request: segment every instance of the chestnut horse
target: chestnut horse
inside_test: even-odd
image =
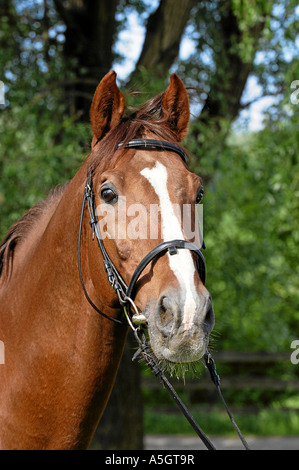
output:
[[[110,258],[127,285],[139,261],[158,244],[173,239],[186,239],[181,222],[173,207],[188,204],[193,208],[202,195],[201,178],[190,172],[180,155],[180,142],[187,133],[189,118],[189,104],[186,89],[177,75],[172,74],[168,90],[149,101],[133,114],[124,118],[124,99],[116,83],[116,74],[112,70],[102,79],[95,93],[91,109],[91,121],[93,133],[91,154],[70,182],[50,194],[46,200],[36,205],[11,227],[0,246],[0,339],[5,348],[5,363],[0,365],[0,448],[5,449],[78,449],[87,448],[107,403],[122,355],[128,328],[109,319],[120,321],[126,320],[118,297],[108,280],[97,243],[92,234],[87,208],[82,216],[80,263],[85,289],[93,303],[110,319],[98,314],[87,301],[78,274],[78,240],[81,206],[88,172],[92,173],[95,205],[104,236],[102,241]],[[211,298],[197,271],[195,258],[190,250],[181,250],[174,256],[167,254],[157,257],[146,267],[136,286],[135,301],[138,311],[147,322],[151,347],[159,361],[174,364],[198,361],[205,352],[214,320]],[[160,206],[155,225],[160,230],[157,236],[131,236],[135,229],[125,230],[132,221],[132,209],[141,203],[146,210],[139,218],[139,230],[147,226],[151,205]],[[138,138],[159,139],[171,145],[165,148],[127,148],[125,143]],[[125,217],[115,209],[112,226],[102,209],[117,208],[125,198],[127,210]],[[117,236],[115,226],[123,233]]]

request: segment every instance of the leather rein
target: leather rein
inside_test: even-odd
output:
[[[205,445],[210,450],[217,450],[190,414],[159,366],[155,357],[152,352],[142,328],[144,317],[139,320],[139,313],[133,299],[136,284],[141,274],[152,260],[167,253],[172,256],[177,254],[180,249],[188,249],[195,255],[197,268],[201,280],[205,285],[206,275],[206,267],[204,257],[200,249],[194,244],[185,240],[174,240],[161,243],[154,248],[143,258],[134,271],[128,287],[110,258],[105,248],[102,238],[96,210],[91,171],[89,171],[82,201],[79,225],[78,242],[78,267],[80,280],[86,299],[96,312],[112,322],[125,326],[130,326],[139,345],[139,350],[134,354],[133,361],[140,354],[156,376],[168,391],[177,405]],[[125,322],[104,313],[96,306],[89,296],[84,283],[81,266],[81,238],[83,221],[86,202],[88,209],[92,231],[92,238],[96,238],[103,260],[109,283],[118,295],[119,303],[123,308],[126,318]],[[117,148],[173,151],[180,156],[186,164],[186,155],[182,148],[172,143],[153,139],[134,139],[124,144],[120,143]],[[207,350],[204,358],[207,369],[230,418],[245,448],[249,451],[249,446],[241,433],[232,416],[222,395],[220,387],[220,379],[216,371],[215,362]],[[129,315],[132,307],[134,315]],[[133,323],[137,324],[136,328]]]

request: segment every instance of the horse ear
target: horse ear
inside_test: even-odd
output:
[[[180,78],[174,73],[170,78],[170,82],[169,86],[164,95],[163,102],[163,109],[169,117],[169,125],[171,129],[177,136],[179,141],[183,140],[187,133],[188,129],[190,115],[188,94],[184,85]]]
[[[94,95],[91,107],[90,116],[93,134],[92,148],[98,140],[104,137],[105,134],[118,125],[123,115],[125,106],[124,99],[116,83],[116,72],[111,71],[107,74],[106,74],[99,84]]]

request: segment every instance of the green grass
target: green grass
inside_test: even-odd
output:
[[[247,414],[241,412],[233,413],[235,419],[240,429],[244,435],[267,436],[284,436],[299,435],[299,414],[297,410],[283,410],[273,405],[271,408],[263,409],[257,413]],[[194,435],[194,431],[183,415],[176,413],[164,413],[156,408],[145,408],[145,434],[169,434]],[[204,432],[211,435],[220,435],[227,436],[236,434],[234,429],[226,412],[219,408],[205,409],[202,406],[200,410],[192,406],[189,410]]]

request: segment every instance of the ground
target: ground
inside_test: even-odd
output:
[[[205,447],[197,436],[192,437],[188,436],[179,436],[154,435],[145,437],[145,448],[148,450],[200,450],[205,449]],[[249,445],[252,450],[299,450],[299,437],[250,437],[246,438]],[[239,450],[243,449],[242,443],[238,439],[233,437],[217,437],[209,436],[210,439],[215,446],[217,450]]]

